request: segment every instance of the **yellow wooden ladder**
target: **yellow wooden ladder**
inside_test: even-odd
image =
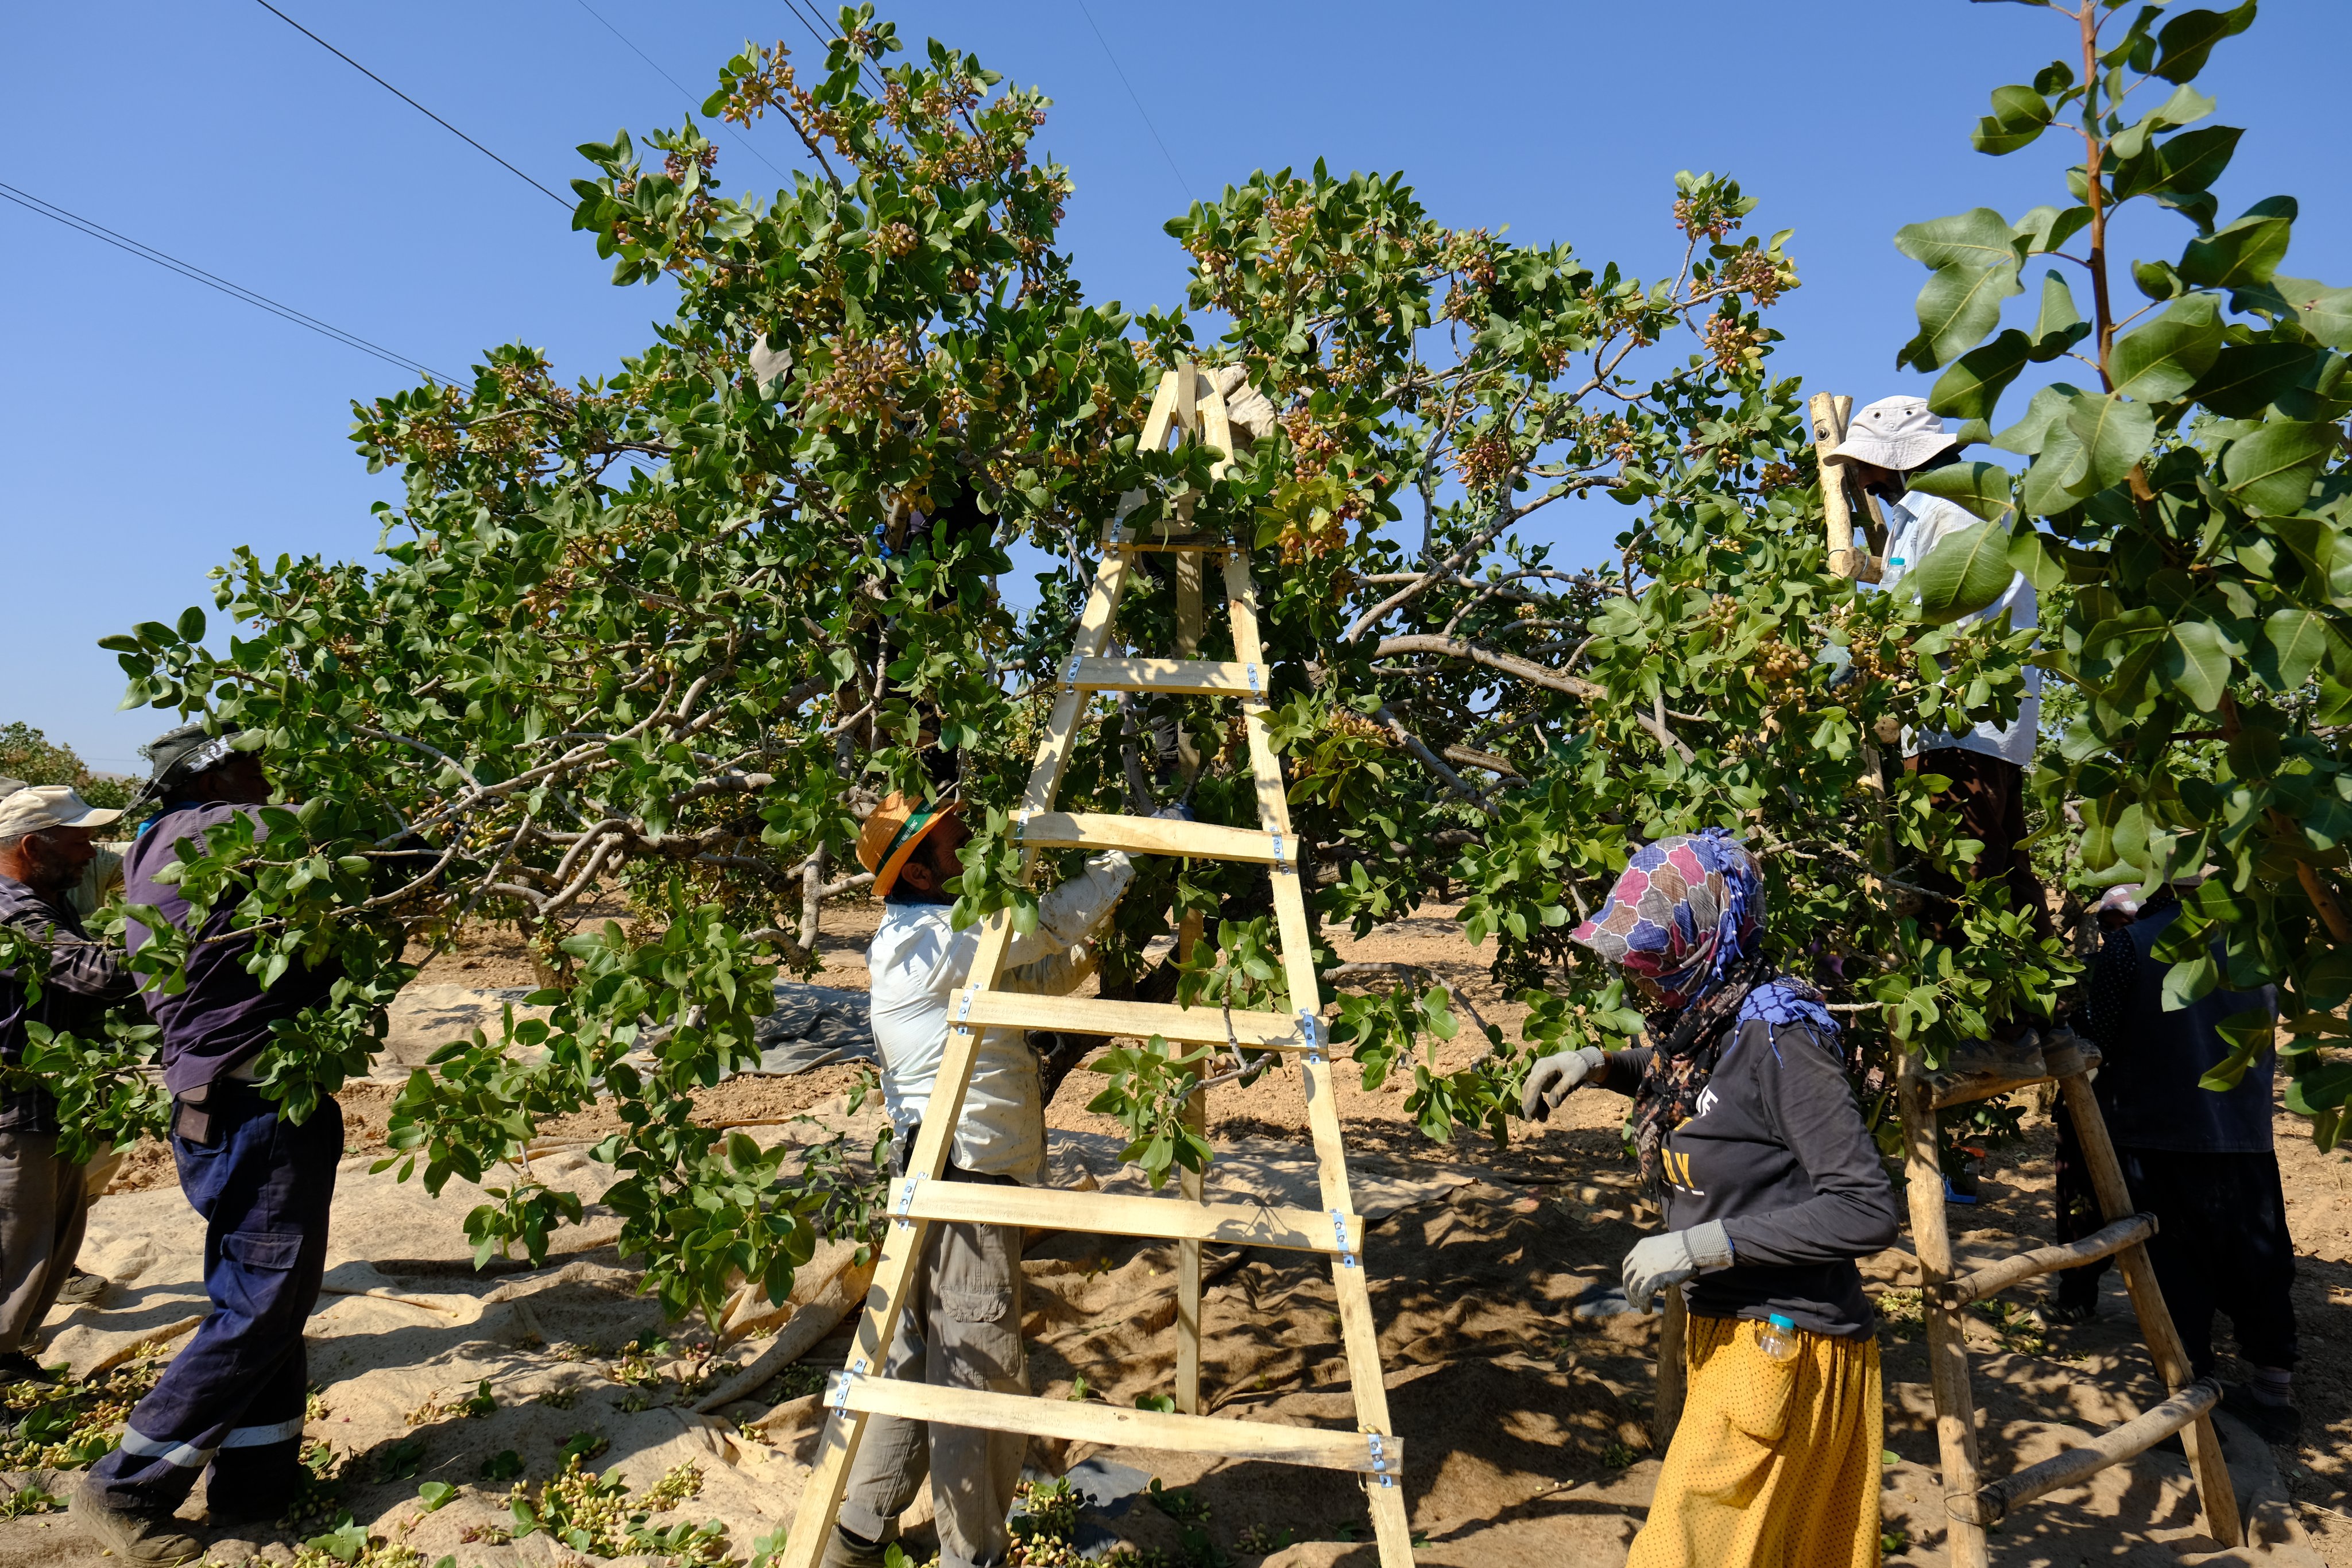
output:
[[[1383,1568],[1410,1568],[1412,1549],[1402,1489],[1402,1445],[1391,1428],[1364,1265],[1364,1225],[1351,1203],[1317,972],[1282,774],[1266,731],[1268,680],[1246,548],[1186,538],[1164,524],[1140,538],[1114,518],[1103,534],[1102,554],[1055,707],[1014,821],[1025,878],[1039,851],[1076,847],[1267,865],[1292,1011],[1284,1013],[1018,994],[997,989],[1011,936],[1009,912],[998,911],[984,925],[968,986],[951,997],[946,1052],[904,1176],[890,1187],[890,1219],[847,1367],[830,1381],[820,1448],[789,1539],[784,1568],[816,1568],[870,1415],[1055,1437],[1358,1471],[1363,1477]],[[1281,1051],[1299,1065],[1318,1171],[1320,1207],[1310,1210],[1204,1202],[1199,1177],[1188,1173],[1178,1196],[1141,1197],[941,1180],[983,1029],[1042,1029]],[[930,1222],[993,1223],[1172,1239],[1180,1243],[1176,1412],[936,1386],[880,1376]],[[1199,1415],[1200,1244],[1203,1241],[1328,1254],[1359,1423],[1355,1433]],[[1236,698],[1244,721],[1261,820],[1256,831],[1169,820],[1055,810],[1055,795],[1083,720],[1105,691]],[[1113,620],[1136,551],[1176,555],[1180,653],[1197,653],[1202,576],[1208,556],[1221,556],[1234,643],[1233,661],[1118,657],[1111,653]],[[1140,439],[1146,450],[1164,450],[1171,435],[1233,451],[1223,399],[1189,361],[1163,376]]]
[[[2192,1381],[2185,1350],[2157,1283],[2145,1244],[2157,1228],[2153,1216],[2135,1213],[2079,1045],[2051,1048],[2047,1064],[2065,1101],[2105,1220],[2103,1229],[2076,1242],[2034,1249],[1957,1274],[1947,1221],[1945,1189],[1938,1160],[1937,1110],[2008,1092],[2044,1080],[1962,1082],[1936,1093],[1917,1055],[1906,1057],[1897,1081],[1906,1145],[1907,1195],[1915,1245],[1921,1267],[1923,1308],[1941,1461],[1949,1562],[1957,1568],[1986,1568],[1989,1531],[2020,1505],[2131,1458],[2177,1432],[2184,1441],[2208,1532],[2226,1548],[2241,1544],[2241,1523],[2230,1477],[2210,1415],[2221,1391],[2211,1378]],[[2169,1396],[2148,1410],[2078,1447],[1992,1481],[1983,1479],[1961,1315],[1968,1307],[2029,1279],[2113,1256],[2121,1267],[2142,1333]]]

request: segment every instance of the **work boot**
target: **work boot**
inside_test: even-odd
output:
[[[56,1299],[58,1303],[72,1306],[95,1303],[102,1299],[111,1285],[108,1279],[76,1267],[71,1270],[68,1281],[60,1289]]]
[[[820,1561],[820,1568],[883,1568],[889,1542],[870,1541],[851,1532],[835,1523]]]
[[[204,1547],[168,1511],[121,1510],[110,1506],[98,1495],[93,1481],[86,1477],[71,1495],[69,1513],[91,1539],[131,1568],[173,1568],[203,1556]]]
[[[2264,1442],[2289,1446],[2300,1441],[2302,1419],[2299,1410],[2293,1404],[2273,1403],[2259,1396],[2249,1385],[2225,1385],[2221,1407],[2253,1430]]]
[[[2050,1075],[2038,1031],[2025,1026],[2007,1040],[1971,1040],[1948,1055],[1945,1065],[1929,1072],[1928,1082],[1937,1108],[1987,1097],[2004,1089],[2043,1079]]]

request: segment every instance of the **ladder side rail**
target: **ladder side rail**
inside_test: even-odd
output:
[[[2153,1362],[2168,1392],[2177,1395],[2195,1380],[2186,1351],[2162,1295],[2144,1242],[2124,1248],[2116,1256]],[[2104,1218],[2113,1224],[2133,1214],[2128,1189],[2107,1128],[2087,1075],[2076,1071],[2059,1082]],[[2207,1532],[2229,1549],[2242,1543],[2242,1531],[2232,1484],[2210,1414],[2200,1412],[2180,1433],[2196,1479]]]
[[[1281,768],[1267,734],[1265,701],[1244,697],[1243,713],[1263,826],[1292,847],[1286,861],[1273,869],[1273,894],[1291,1002],[1304,1028],[1316,1030],[1299,1059],[1324,1206],[1336,1213],[1353,1212],[1322,1012],[1320,990]],[[1370,1433],[1393,1434],[1377,1332],[1360,1254],[1340,1254],[1332,1259],[1332,1277],[1359,1425]],[[1366,1484],[1382,1568],[1412,1568],[1411,1531],[1401,1484],[1393,1474],[1381,1474]],[[1265,670],[1255,592],[1246,559],[1237,552],[1226,559],[1224,573],[1237,659]]]
[[[1957,1313],[1947,1303],[1946,1290],[1953,1272],[1937,1121],[1923,1061],[1916,1052],[1906,1052],[1899,1068],[1898,1092],[1906,1155],[1906,1193],[1915,1250],[1920,1266],[1922,1306],[1937,1420],[1948,1560],[1955,1568],[1989,1568],[1989,1544],[1984,1526],[1979,1521],[1979,1494],[1983,1479],[1963,1330]]]

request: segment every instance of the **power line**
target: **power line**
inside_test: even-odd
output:
[[[1196,200],[1180,167],[1158,131],[1141,99],[1125,75],[1101,30],[1093,18],[1085,0],[1077,0],[1078,7],[1097,38],[1107,58],[1129,93],[1146,126],[1191,202]]]
[[[129,237],[11,185],[0,182],[0,197],[35,213],[248,304],[427,379],[453,384],[457,380],[415,361]]]
[[[583,0],[574,0],[583,9],[671,85],[677,89],[692,110],[699,110],[691,93],[644,50]],[[772,162],[746,137],[730,137],[769,167],[781,180],[791,177]]]
[[[265,0],[257,0],[257,4],[422,113],[536,189],[570,213],[576,204],[548,188],[352,58]]]

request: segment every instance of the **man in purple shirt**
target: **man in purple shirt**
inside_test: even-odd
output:
[[[72,1500],[72,1513],[102,1545],[138,1568],[185,1563],[203,1551],[173,1517],[208,1465],[207,1509],[215,1524],[277,1518],[292,1500],[299,1473],[308,1373],[301,1329],[320,1293],[336,1166],[342,1151],[342,1113],[331,1096],[297,1125],[255,1086],[257,1058],[274,1040],[273,1026],[325,999],[338,975],[295,966],[267,988],[245,966],[256,939],[236,929],[232,897],[221,899],[203,923],[179,993],[150,992],[147,1007],[162,1032],[162,1061],[174,1102],[172,1143],[184,1195],[206,1222],[205,1278],[213,1310],[152,1391],[131,1413],[121,1448],[96,1465]],[[175,884],[157,881],[183,841],[203,845],[208,834],[240,813],[256,819],[271,789],[257,756],[196,724],[172,730],[145,749],[155,770],[139,802],[150,813],[125,863],[125,898],[185,930],[191,909]],[[153,934],[134,922],[128,934],[134,954]]]

